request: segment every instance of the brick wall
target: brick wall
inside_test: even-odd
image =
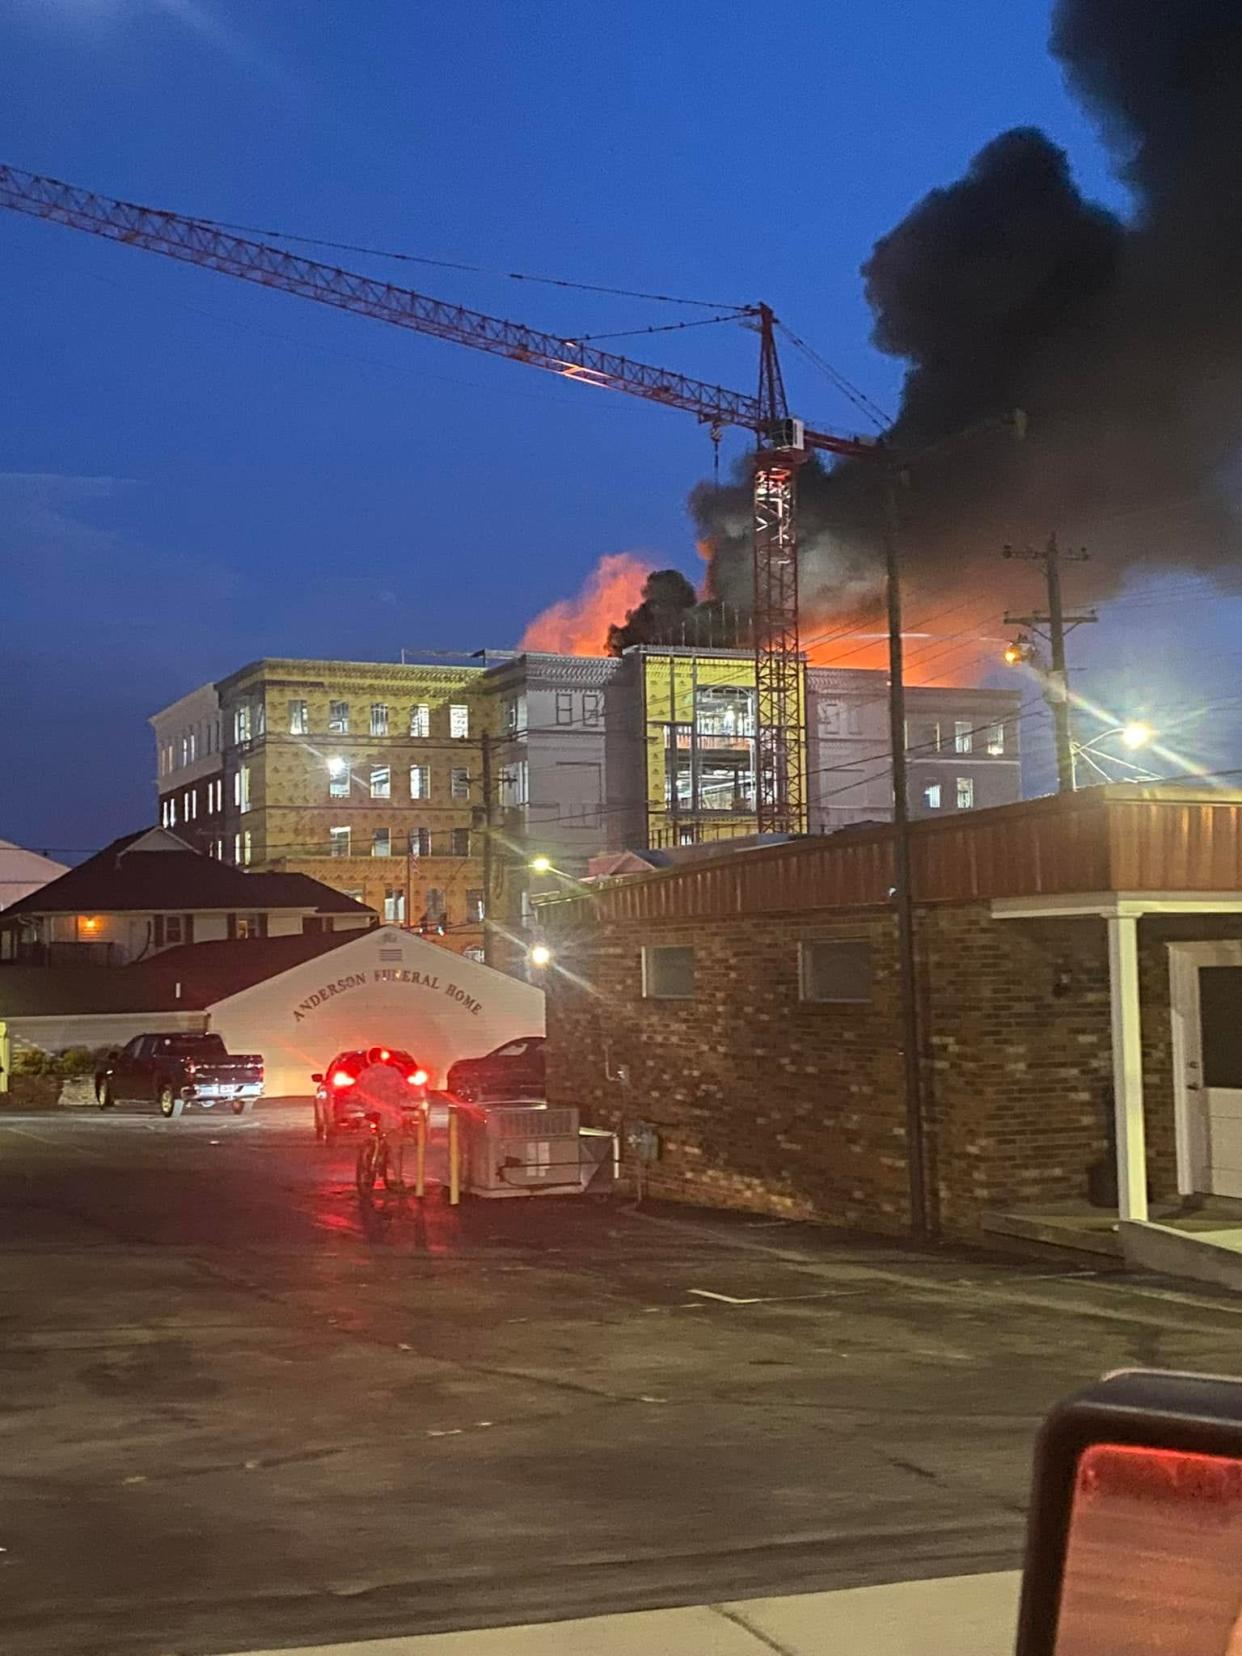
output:
[[[553,973],[548,996],[549,1098],[582,1107],[585,1120],[616,1128],[643,1117],[659,1127],[664,1152],[648,1178],[652,1194],[898,1233],[909,1224],[895,932],[887,911],[861,909],[737,922],[622,924],[564,939],[558,952],[589,988]],[[994,921],[986,904],[926,906],[917,917],[928,1127],[929,1179],[942,1230],[949,1235],[975,1235],[984,1210],[1085,1197],[1091,1164],[1111,1154],[1112,1066],[1106,928],[1102,918]],[[1176,937],[1242,936],[1242,919],[1141,921],[1140,961],[1150,1180],[1156,1196],[1172,1194],[1176,1186],[1167,943]],[[873,948],[873,997],[870,1005],[819,1005],[798,999],[798,943],[811,938],[866,938]],[[697,994],[686,1002],[642,999],[641,950],[644,943],[694,945]],[[624,1062],[630,1084],[607,1079]]]

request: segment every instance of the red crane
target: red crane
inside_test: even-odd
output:
[[[851,456],[875,452],[873,441],[810,430],[790,416],[776,350],[773,311],[762,303],[742,313],[756,317],[761,341],[758,395],[750,396],[437,299],[234,234],[215,223],[110,198],[52,179],[0,165],[0,206],[449,341],[689,412],[715,427],[741,427],[754,433],[757,443],[754,473],[754,640],[757,680],[756,723],[758,814],[759,832],[800,832],[806,829],[806,784],[802,735],[802,662],[799,633],[796,512],[796,472],[810,449]]]

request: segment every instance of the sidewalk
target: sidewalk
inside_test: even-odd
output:
[[[1011,1656],[1020,1573],[1004,1572],[610,1616],[574,1621],[236,1654],[240,1656],[774,1656],[822,1656],[826,1652],[849,1652],[851,1656]]]

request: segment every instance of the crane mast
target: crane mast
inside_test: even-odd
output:
[[[750,308],[760,332],[760,383],[755,397],[721,387],[352,272],[234,233],[215,223],[103,196],[48,177],[0,165],[0,207],[46,220],[441,339],[688,412],[715,427],[738,427],[754,433],[757,443],[754,470],[754,640],[757,692],[756,721],[757,820],[760,833],[806,831],[806,784],[803,739],[804,680],[798,618],[796,481],[798,468],[812,450],[852,456],[875,452],[874,442],[804,429],[802,422],[790,419],[775,345],[773,312],[766,304]]]

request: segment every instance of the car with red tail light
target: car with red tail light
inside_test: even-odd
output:
[[[343,1051],[337,1054],[323,1072],[315,1072],[311,1078],[316,1085],[314,1100],[314,1123],[316,1140],[330,1144],[340,1133],[358,1130],[366,1120],[366,1108],[358,1093],[358,1082],[365,1070],[375,1064],[389,1065],[405,1078],[411,1106],[425,1104],[429,1073],[409,1051],[393,1047],[374,1046]]]

